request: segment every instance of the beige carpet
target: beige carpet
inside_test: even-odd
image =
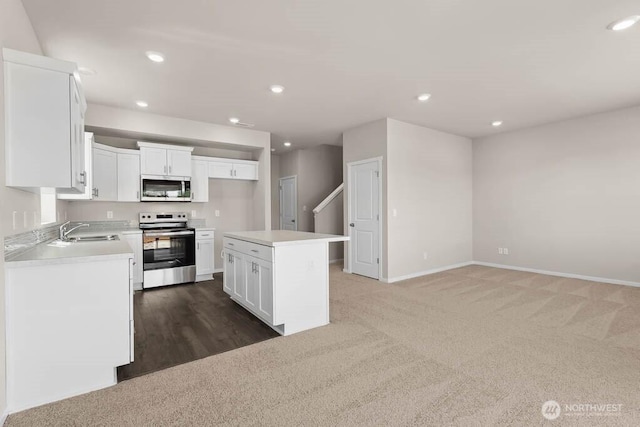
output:
[[[344,273],[332,267],[331,280],[331,325],[289,337],[281,337],[128,381],[114,387],[12,415],[8,420],[8,426],[83,425],[268,425],[538,425],[543,424],[640,425],[640,289],[475,266],[471,266],[391,285]],[[563,404],[596,403],[623,404],[620,414],[612,416],[563,416],[554,422],[542,418],[541,403],[553,399]]]

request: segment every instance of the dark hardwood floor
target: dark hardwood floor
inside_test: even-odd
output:
[[[133,363],[118,368],[118,381],[124,380],[238,348],[278,336],[276,332],[264,324],[244,309],[232,301],[222,289],[222,273],[215,275],[214,280],[190,284],[172,286],[138,292],[134,296],[135,346]]]

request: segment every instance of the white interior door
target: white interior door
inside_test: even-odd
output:
[[[290,230],[297,231],[297,177],[295,176],[289,177],[281,178],[279,187],[280,189],[280,230]]]
[[[349,255],[352,274],[353,273],[377,279],[379,279],[379,253],[380,233],[379,229],[380,205],[379,164],[378,159],[366,162],[353,164],[349,168],[349,226],[351,239],[349,243],[350,251]]]

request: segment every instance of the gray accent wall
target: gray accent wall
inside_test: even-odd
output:
[[[640,106],[501,134],[475,140],[473,154],[473,179],[474,259],[478,261],[534,269],[627,281],[640,282]],[[498,247],[508,247],[510,255],[498,255]]]

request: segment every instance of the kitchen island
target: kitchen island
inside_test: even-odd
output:
[[[327,325],[329,321],[329,244],[333,242],[347,241],[350,237],[344,236],[281,230],[224,233],[223,245],[224,267],[223,289],[235,301],[282,335],[289,335],[316,327]]]

